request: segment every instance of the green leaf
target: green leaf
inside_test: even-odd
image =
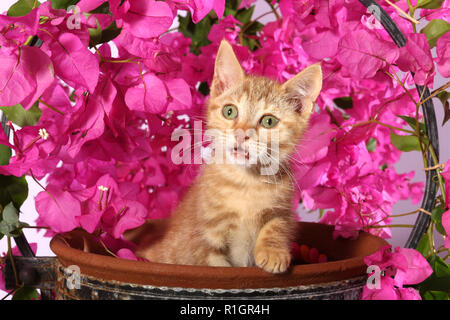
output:
[[[423,296],[424,300],[449,300],[449,296],[447,292],[439,291],[433,291],[432,290],[425,292],[425,294]]]
[[[444,1],[445,0],[418,0],[416,7],[416,8],[433,9],[437,9],[441,7]]]
[[[207,38],[210,31],[211,27],[217,20],[211,12],[195,25],[192,20],[190,13],[185,16],[187,17],[178,16],[179,21],[179,25],[178,30],[185,36],[191,38],[192,42],[190,48],[191,52],[197,55],[200,53],[200,48],[211,43]]]
[[[101,37],[99,44],[108,42],[112,40],[118,36],[121,32],[122,29],[117,27],[116,23],[114,20],[113,23],[106,28],[107,29],[102,30]]]
[[[11,225],[14,225],[18,223],[19,219],[18,210],[15,208],[13,203],[11,202],[3,208],[2,217],[5,222]]]
[[[241,9],[235,16],[235,18],[244,24],[244,25],[250,22],[255,8],[255,6],[252,6],[248,9]]]
[[[198,91],[201,93],[205,96],[208,96],[210,92],[210,89],[207,82],[202,82],[199,84]]]
[[[404,136],[395,134],[391,129],[391,136],[390,134],[392,145],[393,143],[394,147],[401,151],[405,152],[416,151],[421,151],[420,147],[419,140],[416,136],[412,135]]]
[[[396,116],[402,119],[409,124],[412,129],[416,130],[416,119],[412,117],[406,116],[398,115]],[[422,132],[426,132],[426,127],[424,123],[420,122],[419,123],[419,127]]]
[[[7,15],[13,17],[24,16],[31,12],[34,6],[35,2],[35,0],[18,0],[17,2],[12,5],[9,9],[7,13]],[[37,8],[40,4],[37,0],[36,2],[36,6]]]
[[[92,47],[100,43],[102,36],[102,31],[101,26],[98,20],[96,18],[96,28],[89,28],[89,33],[90,39],[89,46]]]
[[[36,289],[31,287],[23,286],[25,287],[22,287],[16,291],[12,298],[12,300],[39,300],[39,295]]]
[[[446,277],[450,277],[450,267],[440,256],[436,255],[435,255],[430,258],[430,264],[433,269],[436,276],[440,278]]]
[[[335,98],[333,101],[339,108],[344,109],[344,110],[353,108],[353,102],[352,97],[342,97],[340,98]]]
[[[0,166],[9,164],[9,160],[12,154],[12,153],[11,149],[7,146],[3,145],[0,144]],[[2,130],[1,127],[0,130]]]
[[[16,230],[16,228],[15,226],[10,224],[3,220],[1,221],[0,222],[0,234],[6,235],[9,236],[13,236],[12,233],[12,232]]]
[[[427,26],[424,27],[420,32],[425,34],[427,39],[430,46],[430,48],[432,48],[437,45],[436,44],[437,40],[447,32],[450,30],[450,23],[446,22],[445,20],[439,19],[434,19],[429,22]]]
[[[32,107],[26,110],[19,104],[12,106],[4,107],[0,107],[0,108],[9,120],[21,127],[34,125],[38,122],[40,117],[42,113],[38,106],[38,101]]]
[[[425,257],[431,254],[431,249],[430,244],[429,237],[427,233],[424,233],[424,234],[421,239],[416,250],[420,252]]]
[[[450,119],[450,106],[449,101],[450,97],[450,93],[446,91],[439,92],[436,96],[441,102],[444,109],[444,117],[443,121],[442,126]]]
[[[440,206],[436,207],[432,210],[432,213],[431,218],[435,225],[436,229],[440,234],[445,235],[446,235],[446,232],[442,225],[442,216],[445,211],[446,211],[443,206],[442,203]]]
[[[55,9],[67,9],[70,5],[74,5],[80,1],[78,0],[50,0],[52,5],[52,8]]]
[[[11,202],[13,202],[16,209],[20,209],[20,205],[21,206],[28,196],[28,187],[27,182],[24,176],[20,177],[10,176],[6,176],[0,175],[0,205],[5,206]]]
[[[425,280],[419,284],[419,289],[423,297],[426,291],[439,291],[450,292],[450,268],[442,258],[435,254],[427,259],[430,265],[434,272]]]
[[[111,14],[109,4],[110,3],[106,1],[98,7],[90,11],[90,13],[105,14]]]
[[[367,147],[366,145],[368,151],[371,152],[375,151],[377,144],[377,140],[375,138],[371,137],[367,143]]]

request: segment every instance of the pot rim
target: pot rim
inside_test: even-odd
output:
[[[257,267],[220,267],[181,265],[160,263],[145,261],[135,261],[87,252],[70,247],[61,234],[57,234],[50,242],[50,247],[64,267],[75,265],[79,267],[82,274],[99,278],[105,280],[113,280],[133,284],[168,287],[224,289],[282,288],[330,282],[353,278],[365,275],[367,267],[364,262],[363,257],[377,251],[381,246],[388,244],[385,240],[362,231],[357,240],[344,240],[348,241],[368,241],[372,246],[362,255],[340,260],[314,264],[294,265],[285,274],[270,274]],[[326,228],[331,226],[317,223],[305,222],[298,222],[304,225],[315,225]]]

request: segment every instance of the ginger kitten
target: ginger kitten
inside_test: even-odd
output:
[[[136,254],[153,262],[176,264],[243,267],[256,265],[271,273],[281,273],[287,270],[291,262],[290,244],[295,234],[295,217],[291,207],[291,202],[294,189],[289,170],[289,158],[306,127],[322,85],[321,67],[317,64],[310,66],[282,85],[269,79],[245,74],[228,42],[222,40],[215,62],[215,71],[207,111],[207,127],[219,133],[219,141],[231,141],[232,145],[226,144],[224,152],[227,160],[240,159],[247,163],[236,161],[215,162],[203,165],[202,171],[185,195],[170,219],[151,222],[137,230],[129,231],[126,236],[139,244]],[[258,154],[256,163],[248,164],[251,151]]]

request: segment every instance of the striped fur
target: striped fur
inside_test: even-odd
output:
[[[258,123],[264,114],[271,114],[280,120],[276,127],[279,132],[280,149],[279,154],[280,170],[271,175],[261,175],[257,164],[249,167],[231,164],[204,164],[201,173],[185,195],[169,221],[152,222],[139,232],[135,230],[127,235],[130,239],[139,234],[139,242],[138,255],[154,262],[194,265],[225,266],[259,266],[268,272],[277,273],[285,272],[290,264],[289,244],[294,234],[295,218],[291,208],[291,204],[294,186],[289,166],[289,158],[307,125],[315,101],[321,88],[322,75],[320,65],[310,66],[286,83],[280,84],[267,78],[245,75],[229,44],[223,41],[217,54],[215,72],[207,112],[207,127],[216,129],[225,134],[226,130],[245,129],[254,129],[257,134],[261,130],[273,130],[264,128]],[[238,108],[239,114],[235,120],[226,119],[222,114],[222,107],[230,103]],[[242,143],[258,142],[256,134]],[[156,228],[159,232],[151,231]]]

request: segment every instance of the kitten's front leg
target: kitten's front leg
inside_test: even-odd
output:
[[[207,258],[206,257],[207,263],[207,265],[210,266],[226,267],[230,267],[232,266],[228,261],[227,257],[223,254],[219,252],[220,253],[214,252],[209,252]]]
[[[272,219],[265,224],[262,227],[257,238],[253,253],[256,265],[271,273],[282,273],[286,271],[290,265],[291,257],[289,243],[292,233],[292,226],[287,219],[279,218],[278,217]]]
[[[227,238],[229,230],[234,228],[235,226],[227,221],[230,217],[230,214],[219,214],[209,220],[208,220],[202,228],[203,230],[203,237],[205,241],[206,260],[206,264],[210,266],[224,266],[230,267],[232,266],[228,259],[227,252],[228,251],[227,244]]]

